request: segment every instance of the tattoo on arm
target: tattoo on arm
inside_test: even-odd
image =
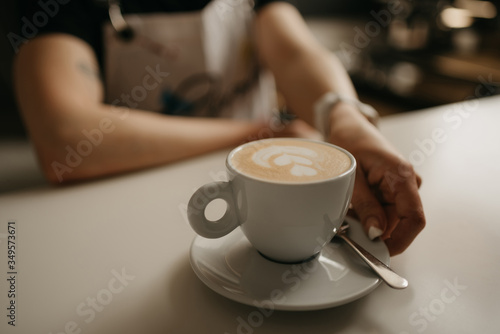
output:
[[[95,79],[101,80],[101,78],[99,70],[93,67],[88,64],[81,61],[79,63],[78,61],[77,67],[80,71],[89,77]]]
[[[103,89],[104,87],[103,82],[99,68],[91,62],[87,62],[80,60],[76,63],[76,68],[78,72],[79,72],[89,80],[82,80],[86,83],[85,87],[89,90],[87,93],[94,97],[101,102],[104,100],[104,93]]]

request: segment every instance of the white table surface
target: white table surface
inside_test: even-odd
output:
[[[219,152],[176,164],[107,179],[60,187],[51,187],[40,181],[36,167],[6,168],[2,157],[3,178],[23,180],[34,178],[32,188],[23,183],[20,191],[10,184],[0,196],[0,333],[107,333],[231,333],[238,333],[238,319],[246,319],[257,309],[228,300],[211,291],[194,274],[189,263],[189,246],[195,235],[187,223],[184,215],[187,202],[195,187],[221,177],[226,152]],[[381,285],[370,294],[349,304],[320,311],[295,312],[275,311],[258,326],[250,328],[252,333],[496,333],[500,327],[500,220],[497,204],[500,200],[500,96],[472,102],[387,117],[382,120],[381,130],[405,156],[414,162],[424,181],[421,189],[428,225],[406,252],[392,259],[392,266],[410,281],[410,287],[400,291]],[[8,326],[7,241],[7,221],[16,221],[16,327]],[[16,150],[27,150],[23,162],[35,163],[29,145]],[[9,145],[3,144],[0,149],[4,157],[8,157]],[[127,276],[120,282],[115,277],[122,272]],[[89,306],[98,297],[94,312]]]

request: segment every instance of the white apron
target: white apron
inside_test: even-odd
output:
[[[179,13],[159,13],[123,16],[126,23],[133,31],[133,38],[127,42],[116,33],[116,22],[108,23],[104,28],[106,99],[111,104],[174,115],[216,117],[264,120],[269,118],[276,105],[275,86],[271,75],[263,71],[259,66],[254,46],[253,31],[253,2],[249,0],[217,0],[210,2],[202,11]]]

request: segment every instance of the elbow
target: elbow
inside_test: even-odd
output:
[[[53,185],[61,185],[69,183],[76,182],[98,177],[98,173],[94,173],[88,168],[87,168],[83,162],[83,157],[73,150],[67,151],[65,156],[57,155],[57,158],[49,158],[49,153],[44,157],[39,157],[39,164],[43,174],[47,181]]]
[[[61,185],[68,182],[73,181],[78,178],[76,174],[74,174],[74,168],[68,165],[65,161],[61,161],[61,159],[52,159],[48,158],[49,154],[44,157],[39,157],[39,164],[43,173],[47,181],[54,185]]]
[[[60,185],[88,178],[84,162],[88,148],[72,145],[71,143],[75,142],[75,136],[67,133],[53,133],[50,140],[41,140],[35,143],[36,151],[40,167],[46,179],[53,185]]]
[[[78,167],[75,159],[72,164],[67,158],[70,158],[70,154],[66,157],[65,157],[63,145],[60,146],[56,144],[48,146],[40,145],[37,148],[37,154],[40,168],[47,181],[54,185],[60,185],[74,180],[79,177],[75,171]]]

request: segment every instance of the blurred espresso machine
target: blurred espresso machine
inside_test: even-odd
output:
[[[342,42],[337,53],[348,69],[356,86],[364,92],[399,101],[409,109],[427,107],[448,103],[463,101],[470,98],[500,94],[500,0],[373,0],[363,14],[363,18],[354,29],[355,34],[350,42]]]

